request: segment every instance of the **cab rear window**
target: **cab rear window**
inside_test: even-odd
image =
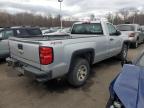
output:
[[[40,30],[41,29],[37,29],[33,28],[35,29],[17,29],[16,31],[17,37],[22,37],[22,36],[26,37],[30,37],[41,36],[42,34]]]
[[[102,35],[103,33],[102,27],[100,23],[85,23],[81,24],[75,24],[73,27],[71,34],[83,34],[96,35]]]

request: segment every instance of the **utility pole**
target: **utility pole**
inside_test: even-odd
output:
[[[63,28],[62,19],[62,4],[63,0],[58,0],[58,1],[60,4],[60,20],[61,30]]]
[[[133,25],[135,23],[136,15],[136,11],[133,18]]]

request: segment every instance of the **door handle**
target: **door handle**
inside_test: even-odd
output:
[[[110,41],[113,41],[115,39],[111,38],[110,37]]]

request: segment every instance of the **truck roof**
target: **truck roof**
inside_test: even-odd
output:
[[[73,24],[77,24],[90,23],[97,23],[108,22],[107,19],[97,19],[93,21],[87,20],[89,21],[80,21]]]
[[[89,23],[102,23],[99,21],[82,21],[78,22],[74,23],[74,24],[78,24]]]

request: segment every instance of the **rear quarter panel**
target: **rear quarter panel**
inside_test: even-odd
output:
[[[47,71],[51,70],[53,71],[53,75],[52,75],[55,79],[58,76],[62,76],[67,73],[68,73],[70,66],[73,53],[80,50],[89,49],[93,49],[95,54],[95,57],[94,57],[97,62],[100,61],[99,59],[101,55],[103,54],[104,57],[101,57],[103,59],[108,58],[106,52],[107,54],[107,50],[101,48],[103,44],[99,44],[105,41],[102,40],[102,39],[107,37],[103,36],[103,38],[98,36],[99,37],[85,38],[81,38],[71,39],[61,40],[49,41],[51,42],[43,41],[42,44],[43,42],[42,46],[46,46],[54,48],[53,49],[54,55],[54,59],[52,64],[46,65],[41,65],[42,70]]]

